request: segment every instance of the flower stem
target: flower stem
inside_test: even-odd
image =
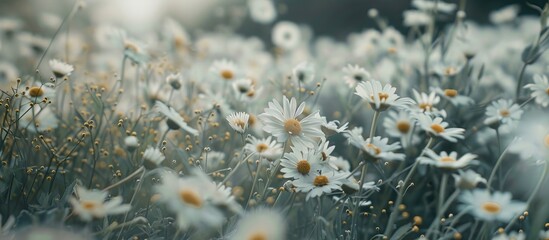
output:
[[[519,99],[521,90],[522,84],[524,77],[525,72],[528,65],[527,63],[524,63],[519,74],[518,81],[516,89],[515,98],[515,103]]]
[[[491,188],[491,184],[495,175],[495,174],[497,170],[501,164],[501,163],[509,148],[509,146],[507,146],[503,152],[502,152],[495,165],[491,173],[487,183],[487,187],[490,189]],[[514,141],[514,140],[509,144],[510,146]]]

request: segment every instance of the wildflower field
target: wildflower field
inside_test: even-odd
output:
[[[549,239],[549,62],[549,2],[541,1],[523,2],[483,11],[484,23],[468,17],[468,0],[385,0],[406,5],[407,9],[398,13],[401,20],[397,24],[381,10],[373,7],[360,9],[369,22],[342,37],[316,34],[313,26],[287,18],[294,5],[275,0],[180,1],[124,0],[20,0],[0,1],[0,240],[66,239],[228,239],[232,240],[341,239],[470,239]],[[316,14],[314,5],[331,1],[310,1],[312,15]],[[342,0],[330,4],[346,4]]]

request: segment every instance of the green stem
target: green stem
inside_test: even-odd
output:
[[[515,98],[515,103],[519,99],[522,86],[522,82],[523,82],[525,72],[528,65],[529,64],[524,63],[519,74],[518,81],[516,89]]]
[[[493,169],[491,173],[487,183],[487,187],[490,189],[491,188],[491,184],[495,175],[496,171],[499,167],[501,164],[503,159],[507,152],[509,148],[509,146],[505,148],[505,149],[501,154],[496,163],[496,164]],[[509,144],[510,146],[514,141],[514,140]]]

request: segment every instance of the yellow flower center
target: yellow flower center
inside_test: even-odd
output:
[[[444,92],[445,95],[452,98],[458,95],[458,91],[454,89],[445,89]]]
[[[311,167],[308,161],[306,160],[300,160],[299,162],[298,160],[296,167],[298,172],[304,175],[308,174],[310,171]]]
[[[420,103],[419,106],[419,108],[423,110],[424,111],[430,111],[432,107],[432,105],[428,103]]]
[[[256,148],[257,152],[261,153],[267,150],[270,147],[266,144],[264,143],[260,143],[256,145]]]
[[[448,67],[444,69],[444,74],[448,76],[449,75],[454,75],[457,71],[458,70],[454,67]]]
[[[289,119],[284,122],[284,130],[290,134],[291,135],[298,135],[300,134],[302,130],[300,122],[296,119]]]
[[[251,127],[252,126],[254,125],[256,121],[256,117],[254,115],[250,114],[248,119],[248,123]]]
[[[501,211],[501,207],[498,203],[492,202],[485,202],[482,206],[483,210],[484,210],[489,213],[493,213],[493,214],[497,213]]]
[[[442,125],[434,123],[431,125],[431,129],[437,133],[439,134],[445,131],[445,129]]]
[[[379,92],[378,94],[380,101],[384,101],[384,100],[388,99],[389,96],[390,95],[384,92]],[[371,97],[370,97],[372,101],[374,101],[374,97],[372,94]]]
[[[261,232],[257,232],[252,234],[246,239],[249,240],[266,240],[268,239],[265,233]]]
[[[398,131],[402,133],[406,133],[410,130],[411,126],[409,122],[404,120],[400,121],[397,122],[397,127]]]
[[[324,186],[328,184],[329,183],[329,179],[325,176],[319,175],[320,176],[316,176],[313,182],[314,185],[318,187]]]
[[[501,109],[499,112],[499,114],[503,117],[508,117],[510,115],[510,111],[507,109]]]
[[[87,210],[90,211],[96,208],[99,205],[96,202],[92,201],[82,201],[81,204],[82,207]]]
[[[234,75],[234,73],[232,71],[228,70],[222,70],[220,74],[222,78],[226,79],[224,80],[229,80],[233,79]]]
[[[31,87],[28,92],[29,94],[29,96],[34,97],[40,97],[44,95],[44,89],[43,91],[42,87],[38,87],[34,86],[36,87]]]
[[[243,129],[245,128],[246,121],[245,123],[244,121],[240,119],[236,119],[234,123],[235,125]]]
[[[547,87],[546,92],[549,96],[549,88],[548,89]]]
[[[456,162],[456,159],[455,159],[451,157],[447,156],[445,157],[441,157],[440,160],[442,162],[448,162],[446,163],[452,162]]]
[[[549,134],[544,137],[544,141],[545,147],[549,148]]]
[[[200,197],[196,191],[189,189],[184,189],[179,191],[179,196],[180,198],[183,202],[198,208],[202,206],[202,201]]]
[[[375,155],[377,155],[381,153],[382,152],[380,148],[373,144],[369,143],[366,146],[366,148],[371,149],[374,151]]]
[[[174,44],[176,48],[185,48],[187,44],[186,43],[186,42],[184,38],[179,36],[176,36],[174,39]]]
[[[397,48],[393,47],[389,47],[387,50],[390,54],[394,54],[397,53]]]

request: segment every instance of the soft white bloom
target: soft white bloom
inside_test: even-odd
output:
[[[52,111],[51,107],[42,107],[38,104],[31,105],[29,102],[21,107],[19,113],[21,114],[19,117],[19,128],[27,130],[33,132],[39,132],[50,131],[57,128],[59,123],[59,120],[56,114]]]
[[[155,109],[159,112],[161,113],[168,118],[167,123],[168,127],[173,130],[177,130],[181,128],[187,132],[195,136],[199,134],[198,130],[194,129],[187,125],[187,124],[184,120],[179,113],[172,108],[159,101],[156,101],[155,105]]]
[[[342,172],[348,172],[351,170],[351,166],[349,161],[341,157],[334,157],[329,160],[329,162],[330,166],[336,170]]]
[[[427,25],[432,21],[432,17],[428,14],[422,11],[414,10],[406,10],[403,12],[404,24],[405,26],[412,27],[423,26]]]
[[[434,92],[435,92],[445,99],[449,101],[452,105],[457,106],[463,106],[470,105],[474,103],[474,100],[468,96],[462,95],[460,93],[457,89],[453,89],[447,88],[448,89],[443,89],[436,87],[438,88],[433,88]]]
[[[424,164],[433,165],[439,168],[451,170],[460,169],[465,167],[472,163],[475,163],[474,159],[478,156],[474,154],[467,153],[459,158],[457,152],[452,152],[448,154],[447,152],[443,151],[439,154],[436,154],[432,149],[427,149],[425,152],[425,156],[418,158],[419,162]]]
[[[311,171],[311,173],[303,177],[297,179],[292,182],[299,192],[307,192],[306,200],[326,194],[331,193],[336,190],[341,190],[341,185],[343,184],[343,180],[349,175],[346,173],[342,173],[329,168],[323,168],[315,171]]]
[[[228,122],[232,129],[240,133],[244,133],[247,130],[249,118],[249,114],[248,114],[244,112],[237,112],[230,114],[225,118]]]
[[[290,100],[284,96],[283,98],[282,105],[275,99],[268,103],[269,108],[265,108],[265,112],[259,115],[259,119],[263,122],[265,131],[276,137],[279,142],[283,142],[290,141],[295,144],[300,144],[310,147],[314,146],[319,138],[324,137],[321,127],[323,122],[318,112],[312,113],[300,120],[297,119],[303,112],[306,105],[302,102],[298,107],[295,97]]]
[[[456,8],[456,4],[443,2],[444,1],[424,0],[412,0],[412,5],[417,8],[424,11],[436,11],[434,10],[444,13],[449,13],[453,12]]]
[[[546,108],[549,104],[549,82],[546,76],[537,74],[533,76],[534,83],[528,84],[523,87],[526,88],[533,92],[531,92],[531,97],[535,98],[535,102],[540,105]]]
[[[273,209],[260,208],[247,213],[243,217],[237,224],[234,233],[232,233],[229,239],[234,240],[253,239],[278,240],[282,240],[286,239],[286,235],[287,223],[286,219],[281,212]]]
[[[71,65],[56,59],[52,59],[49,61],[49,65],[55,77],[60,78],[71,75],[71,74],[74,70],[74,67]]]
[[[181,88],[182,84],[182,77],[180,73],[174,73],[176,74],[171,74],[166,77],[166,81],[173,89],[177,90]]]
[[[491,105],[486,108],[486,118],[484,124],[488,125],[495,128],[500,128],[502,127],[506,129],[514,128],[520,119],[523,112],[518,104],[514,104],[512,100],[501,99],[497,101],[493,101]]]
[[[149,146],[145,151],[143,154],[143,164],[145,168],[149,169],[153,169],[159,166],[165,159],[165,157],[163,153],[157,148]]]
[[[472,170],[463,171],[459,170],[458,171],[459,174],[453,174],[454,180],[455,178],[455,183],[457,188],[466,189],[472,189],[476,188],[479,183],[485,183],[487,182],[485,178],[484,178],[480,175]]]
[[[268,136],[267,138],[261,139],[252,136],[248,139],[248,143],[244,147],[245,150],[252,153],[257,154],[261,157],[264,157],[269,160],[275,160],[281,156],[283,152],[282,145],[272,138],[272,136]]]
[[[359,96],[371,105],[374,110],[378,111],[382,111],[387,110],[390,106],[400,107],[404,107],[413,104],[413,100],[405,97],[403,98],[399,97],[396,93],[396,89],[389,84],[381,85],[381,82],[374,80],[370,80],[372,81],[362,82],[357,85],[355,94]]]
[[[495,24],[499,24],[503,23],[510,22],[516,19],[518,14],[520,10],[520,6],[517,4],[513,4],[500,9],[496,11],[491,12],[489,16],[490,21]]]
[[[126,212],[130,210],[131,206],[128,204],[122,204],[123,199],[120,196],[111,198],[107,203],[105,201],[108,195],[108,192],[97,190],[89,190],[78,185],[75,188],[76,197],[71,197],[69,201],[73,208],[74,213],[80,217],[84,221],[90,221],[94,218],[102,218],[108,215],[118,214]]]
[[[361,82],[370,80],[371,77],[369,73],[363,68],[357,65],[353,65],[349,64],[341,70],[345,73],[344,78],[344,79],[348,86],[352,88],[356,86],[357,84]]]
[[[436,106],[440,101],[440,97],[436,95],[436,92],[432,91],[428,94],[427,94],[423,92],[421,93],[417,92],[414,88],[413,93],[417,104],[415,105],[416,109],[414,109],[418,112],[430,115],[431,116],[441,116],[445,118],[446,114],[445,110],[440,110],[436,108]]]
[[[286,153],[280,163],[282,167],[281,171],[284,175],[285,178],[289,178],[298,179],[308,175],[322,168],[321,163],[321,159],[322,157],[320,152],[317,152],[312,149],[309,149],[303,146],[297,147],[292,147],[292,152]]]
[[[388,116],[384,118],[383,125],[386,132],[389,136],[394,137],[405,137],[412,133],[412,130],[415,124],[416,120],[406,111],[389,111]]]
[[[128,137],[124,138],[124,144],[128,150],[132,151],[136,149],[139,145],[139,142],[137,137],[135,136],[126,136]]]
[[[295,23],[287,21],[281,21],[276,24],[273,28],[272,33],[272,41],[276,46],[281,48],[285,50],[292,50],[300,44],[301,40],[301,32],[299,28]]]
[[[461,128],[448,128],[448,123],[443,121],[443,119],[439,117],[434,118],[434,119],[426,115],[421,114],[417,116],[421,128],[430,135],[443,138],[448,141],[453,142],[457,142],[457,139],[464,139],[463,133],[464,135],[465,130]]]
[[[476,218],[487,221],[498,221],[505,222],[509,221],[513,218],[516,217],[526,209],[526,203],[512,200],[512,195],[507,192],[494,192],[493,194],[484,189],[473,189],[475,190],[463,192],[459,199],[463,203],[460,207],[461,211],[468,211]]]
[[[293,78],[300,82],[304,82],[305,83],[313,81],[315,77],[315,71],[314,64],[309,62],[302,62],[295,67],[293,68],[292,73]]]
[[[256,22],[263,24],[267,24],[271,23],[275,20],[277,16],[277,12],[274,3],[270,0],[249,0],[248,2],[248,6],[251,18]]]
[[[362,128],[355,128],[352,130],[347,132],[346,135],[349,141],[349,143],[363,151],[366,155],[365,158],[371,161],[384,160],[388,161],[395,160],[404,160],[405,155],[401,153],[395,153],[394,151],[401,149],[400,143],[396,142],[388,145],[388,138],[382,138],[379,136],[373,137],[373,139],[369,138],[365,140],[362,136]]]
[[[212,75],[218,79],[222,80],[226,80],[228,81],[233,80],[237,78],[238,74],[236,66],[233,62],[226,59],[221,59],[223,60],[218,60],[213,63],[209,70]]]
[[[545,231],[542,230],[539,235],[540,240],[548,240],[549,238],[549,230],[545,230]]]
[[[328,132],[327,135],[344,132],[347,129],[349,122],[342,124],[337,120],[333,120],[328,122],[325,117],[322,117],[323,121],[322,127]]]

